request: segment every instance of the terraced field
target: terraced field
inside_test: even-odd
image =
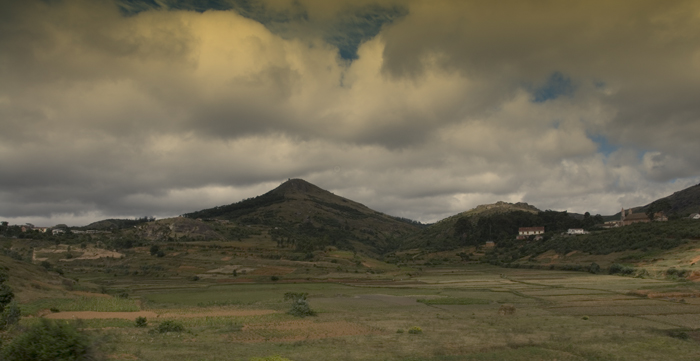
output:
[[[129,298],[115,303],[78,301],[57,303],[62,312],[48,313],[38,307],[50,307],[50,301],[43,300],[23,305],[35,315],[21,321],[28,324],[40,317],[82,319],[80,326],[103,338],[111,360],[248,360],[254,357],[277,355],[293,360],[660,360],[700,360],[699,332],[700,321],[700,289],[695,283],[547,270],[507,269],[473,264],[469,266],[425,269],[415,277],[403,279],[394,275],[361,277],[309,282],[224,284],[211,279],[189,284],[161,279],[136,284],[120,283],[119,287],[129,286]],[[292,305],[282,297],[288,292],[307,293],[309,304],[318,316],[298,318],[286,313]],[[182,323],[185,332],[154,333],[158,325],[168,320]],[[138,316],[148,318],[148,327],[136,328],[132,321]],[[116,307],[138,307],[115,315]],[[82,314],[79,308],[102,307]],[[421,333],[408,333],[412,327],[421,328]],[[512,313],[502,312],[503,308],[512,309]]]

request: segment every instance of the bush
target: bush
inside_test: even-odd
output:
[[[169,320],[162,322],[155,328],[155,332],[159,333],[176,332],[182,332],[185,330],[183,325],[175,321]]]
[[[14,298],[14,294],[12,288],[5,284],[0,284],[0,312],[4,311],[5,306],[11,303]]]
[[[591,264],[589,267],[589,272],[591,273],[596,274],[600,273],[601,269],[601,268],[598,264],[594,262],[595,263],[591,263]]]
[[[63,360],[67,361],[74,360],[91,360],[93,351],[91,347],[91,339],[86,335],[79,332],[75,326],[71,323],[41,319],[40,323],[33,325],[25,332],[13,339],[11,343],[4,347],[1,354],[4,361],[42,361]]]
[[[148,322],[146,317],[137,317],[135,320],[135,327],[139,327],[144,328],[142,327],[147,327],[148,323]]]
[[[278,281],[280,278],[277,276],[274,275],[270,277],[271,281]]]
[[[501,305],[498,312],[500,316],[501,315],[511,315],[515,313],[516,312],[516,308],[512,305]]]
[[[676,267],[670,267],[666,272],[667,277],[671,277],[684,278],[688,276],[690,272],[689,270],[681,270],[674,268]]]
[[[19,322],[21,315],[21,310],[18,305],[14,301],[5,308],[0,316],[0,330],[4,329]]]
[[[613,263],[609,268],[608,273],[611,274],[616,274],[629,275],[635,273],[635,269],[632,267],[625,266],[617,263]]]
[[[414,326],[410,328],[409,327],[408,332],[410,334],[421,334],[423,332],[421,328],[417,326]]]
[[[315,316],[317,312],[311,310],[307,300],[306,301],[307,293],[301,293],[287,292],[284,296],[284,300],[292,300],[292,307],[287,313],[294,316],[298,317]]]

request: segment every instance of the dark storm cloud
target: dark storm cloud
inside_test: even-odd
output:
[[[506,1],[497,4],[479,1],[390,1],[242,0],[220,1],[122,0],[113,2],[80,0],[44,1],[0,2],[0,216],[16,222],[77,223],[113,216],[176,215],[261,194],[288,178],[299,177],[384,212],[428,222],[486,203],[527,201],[539,207],[612,214],[622,206],[636,206],[700,181],[699,108],[696,94],[700,93],[700,5],[693,1],[576,2]]]
[[[279,9],[268,6],[264,0],[212,0],[206,1],[184,0],[165,0],[161,1],[147,0],[119,0],[118,5],[124,15],[134,15],[144,11],[157,9],[184,10],[203,12],[210,10],[230,10],[264,25],[273,32],[284,37],[299,35],[306,27],[322,34],[323,39],[328,43],[338,48],[338,54],[342,59],[351,61],[358,58],[357,50],[362,43],[375,37],[385,24],[389,24],[407,14],[407,8],[396,5],[384,6],[378,4],[354,5],[347,3],[343,12],[333,14],[333,18],[322,22],[317,19],[310,19],[306,7],[299,2],[293,1],[286,7]]]

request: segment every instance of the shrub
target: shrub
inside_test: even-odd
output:
[[[619,274],[626,275],[633,274],[636,270],[632,267],[625,266],[618,263],[613,263],[609,268],[608,273],[611,274]]]
[[[500,316],[501,315],[511,315],[515,313],[516,309],[513,305],[501,305],[498,312]]]
[[[601,269],[601,268],[597,263],[593,262],[589,267],[589,272],[595,274],[600,273]]]
[[[0,330],[4,329],[8,326],[18,323],[21,317],[21,310],[15,302],[11,302],[3,311],[0,317]]]
[[[687,340],[690,339],[690,335],[688,334],[687,330],[683,329],[674,329],[670,330],[667,330],[666,332],[668,336],[679,339],[683,340]]]
[[[311,309],[306,298],[308,293],[299,293],[287,292],[284,296],[284,300],[292,300],[292,307],[287,313],[294,316],[298,317],[315,316],[316,312]]]
[[[410,334],[421,334],[423,332],[421,328],[417,326],[414,326],[410,328],[409,327],[408,332]]]
[[[57,313],[61,311],[59,309],[55,307],[51,307],[50,310],[53,313]]]
[[[5,306],[11,303],[14,298],[14,294],[12,288],[5,284],[0,284],[0,312],[4,311]]]
[[[284,295],[284,300],[295,300],[300,298],[303,299],[307,299],[308,293],[300,293],[290,292],[286,292]]]
[[[270,277],[271,281],[278,281],[280,278],[278,276],[274,275]]]
[[[674,268],[676,267],[670,267],[666,272],[667,277],[671,277],[684,278],[688,276],[690,272],[689,270],[681,270]]]
[[[40,322],[32,326],[25,332],[13,339],[11,343],[4,347],[1,354],[4,361],[26,361],[30,360],[37,361],[63,360],[67,361],[74,360],[88,360],[93,359],[92,355],[91,340],[87,335],[80,333],[73,324],[62,321],[53,321],[42,318]]]
[[[404,333],[404,330],[402,329],[397,329],[396,333],[400,333],[398,334]]]
[[[185,330],[183,325],[175,321],[169,320],[161,322],[155,329],[155,332],[159,333],[176,332],[182,332]]]
[[[148,323],[147,318],[145,317],[137,317],[135,320],[135,326],[138,327],[147,327]]]

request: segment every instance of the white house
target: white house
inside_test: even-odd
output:
[[[538,236],[543,234],[545,230],[545,227],[520,227],[518,231],[518,235],[515,239],[521,240],[529,237],[530,236]]]
[[[571,228],[573,229],[568,229],[567,234],[570,235],[577,235],[586,234],[589,233],[584,230],[585,229],[578,228]]]

